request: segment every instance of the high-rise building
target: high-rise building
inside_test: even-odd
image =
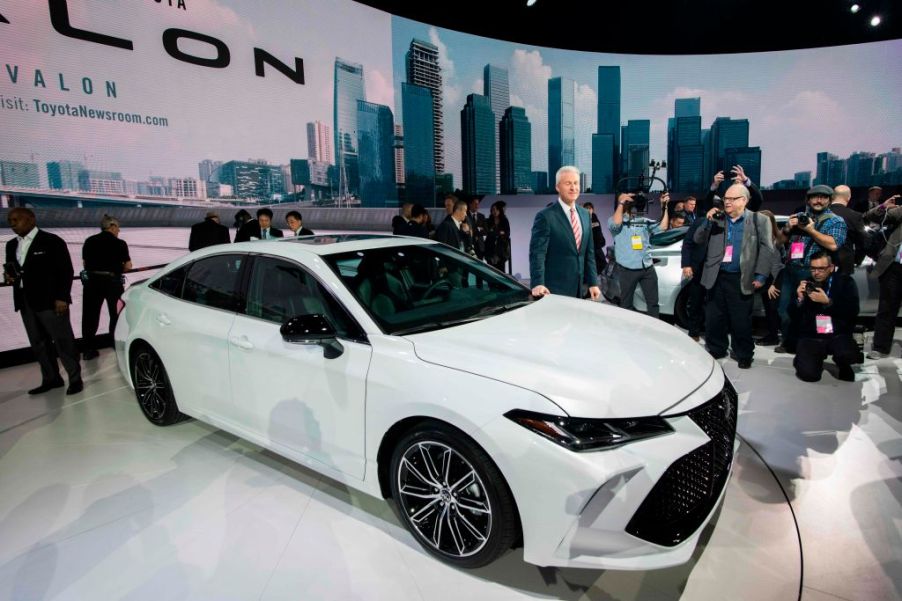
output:
[[[877,154],[869,152],[855,152],[846,159],[846,184],[852,186],[869,186],[872,182],[872,176],[878,173],[877,162]],[[880,165],[882,168],[882,161]]]
[[[435,190],[436,188],[437,199],[442,199],[449,194],[453,193],[454,189],[454,179],[452,173],[445,173],[441,174],[437,174],[435,178]]]
[[[199,179],[204,182],[213,181],[218,181],[219,171],[222,165],[222,161],[215,161],[206,159],[198,163],[198,169]]]
[[[207,196],[205,181],[194,178],[170,178],[168,182],[168,186],[171,195],[180,198],[206,198]]]
[[[597,193],[613,193],[619,176],[620,166],[620,145],[621,75],[619,66],[598,66],[598,77],[597,133],[592,137],[592,192]]]
[[[357,136],[357,101],[366,100],[362,65],[336,58],[334,66],[334,148],[339,175],[339,195],[354,194],[358,193]]]
[[[739,148],[726,148],[724,152],[723,164],[731,166],[736,165],[742,166],[745,173],[756,185],[761,185],[761,151],[760,147],[743,147]]]
[[[396,123],[394,127],[394,132],[393,145],[395,164],[395,179],[396,185],[401,186],[405,184],[404,146],[403,126]]]
[[[560,167],[575,164],[575,106],[576,84],[574,80],[559,77],[548,80],[548,175],[553,178]]]
[[[432,132],[434,157],[433,162],[435,173],[441,173],[445,171],[442,93],[442,77],[437,46],[425,41],[413,39],[406,54],[406,73],[407,83],[430,90],[432,102]]]
[[[40,187],[40,179],[38,167],[36,163],[27,162],[5,161],[0,161],[0,183],[10,186],[32,188],[36,188]]]
[[[52,189],[75,190],[79,190],[79,172],[85,169],[82,163],[74,161],[56,161],[47,163],[47,168],[49,187]]]
[[[701,136],[701,116],[681,116],[674,118],[674,127],[672,131],[672,163],[668,163],[668,170],[670,185],[673,190],[684,193],[699,193],[703,188],[704,157]]]
[[[592,135],[592,192],[598,194],[607,194],[614,193],[617,181],[615,167],[620,158],[615,156],[616,147],[614,135],[597,133]]]
[[[90,170],[85,169],[79,172],[79,189],[86,192],[101,194],[125,194],[125,183],[120,173],[108,171]],[[160,178],[161,187],[164,192],[156,195],[167,195],[165,182]]]
[[[625,137],[622,143],[622,151],[625,159],[624,171],[631,178],[648,175],[650,136],[650,120],[629,120],[625,129]],[[634,180],[628,183],[628,187],[634,187],[638,181]]]
[[[394,119],[390,107],[358,100],[358,138],[359,174],[361,207],[378,207],[393,206],[397,204],[394,157]]]
[[[811,186],[811,178],[812,174],[811,171],[804,171],[800,172],[795,172],[793,180],[796,188],[803,189],[809,189]]]
[[[334,158],[332,150],[332,135],[329,126],[319,121],[307,122],[308,158],[317,161],[330,163],[334,163]]]
[[[717,117],[711,127],[710,134],[709,156],[707,161],[710,171],[704,181],[711,181],[715,173],[722,170],[731,168],[737,163],[729,163],[725,160],[724,153],[727,148],[747,148],[749,140],[749,119],[734,119],[727,117]],[[761,184],[759,179],[753,179],[754,183]],[[750,175],[746,166],[742,165],[746,172]]]
[[[437,206],[435,195],[435,182],[436,176],[434,134],[434,104],[431,89],[404,82],[401,86],[402,90],[402,111],[404,138],[405,198],[407,202],[420,203],[427,207]]]
[[[505,111],[501,121],[499,130],[501,147],[500,151],[501,193],[506,194],[526,193],[532,191],[531,164],[531,125],[526,115],[525,109],[518,107],[508,107]]]
[[[281,167],[256,163],[237,161],[228,161],[221,166],[220,173],[220,182],[232,186],[233,194],[239,198],[249,198],[261,200],[271,200],[281,194],[284,188],[283,175]]]
[[[532,185],[533,191],[537,194],[545,194],[550,192],[547,172],[541,171],[534,171],[531,173]]]
[[[476,94],[470,94],[461,113],[461,140],[463,183],[463,191],[468,194],[493,194],[497,192],[495,185],[495,119],[488,97]]]
[[[489,98],[491,108],[494,114],[495,122],[494,130],[495,134],[496,161],[496,190],[501,189],[501,163],[500,154],[501,150],[500,139],[500,124],[505,111],[510,105],[509,80],[507,69],[489,64],[484,66],[484,95]]]

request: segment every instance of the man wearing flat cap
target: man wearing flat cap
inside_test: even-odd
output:
[[[832,257],[845,243],[847,235],[847,227],[845,221],[828,208],[835,191],[830,186],[817,185],[808,190],[806,211],[791,216],[785,230],[789,240],[789,256],[783,276],[778,310],[781,318],[783,343],[774,350],[778,352],[795,352],[798,320],[794,318],[796,291],[800,283],[811,279],[810,260],[815,253],[825,252]]]
[[[205,218],[202,222],[192,225],[189,241],[189,251],[193,251],[213,245],[230,243],[230,237],[228,227],[221,225],[218,213],[214,211],[208,211]]]

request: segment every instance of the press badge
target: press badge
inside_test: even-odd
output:
[[[792,259],[804,259],[804,243],[800,242],[795,242],[791,244],[790,257]]]
[[[722,262],[727,263],[732,262],[733,254],[733,245],[732,244],[725,246],[725,251],[724,256]]]
[[[631,238],[631,248],[634,250],[642,250],[643,247],[641,235],[632,235]]]
[[[833,334],[833,329],[832,318],[828,315],[816,315],[816,332],[819,334]]]

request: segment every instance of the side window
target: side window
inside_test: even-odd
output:
[[[183,284],[187,267],[183,266],[166,274],[152,282],[149,287],[177,298],[181,298]]]
[[[217,255],[198,260],[188,267],[181,296],[183,300],[215,308],[233,311],[239,306],[237,293],[241,266],[245,259],[243,255],[228,254],[230,255]]]
[[[295,263],[269,257],[259,256],[255,260],[249,284],[245,311],[247,315],[282,324],[291,317],[308,314],[324,314],[333,324],[339,337],[358,339],[364,337],[359,327],[327,290],[311,275]]]

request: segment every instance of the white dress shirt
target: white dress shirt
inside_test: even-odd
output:
[[[20,266],[23,266],[28,251],[38,231],[38,227],[34,227],[30,232],[23,237],[17,237],[18,245],[17,243],[16,258]]]

